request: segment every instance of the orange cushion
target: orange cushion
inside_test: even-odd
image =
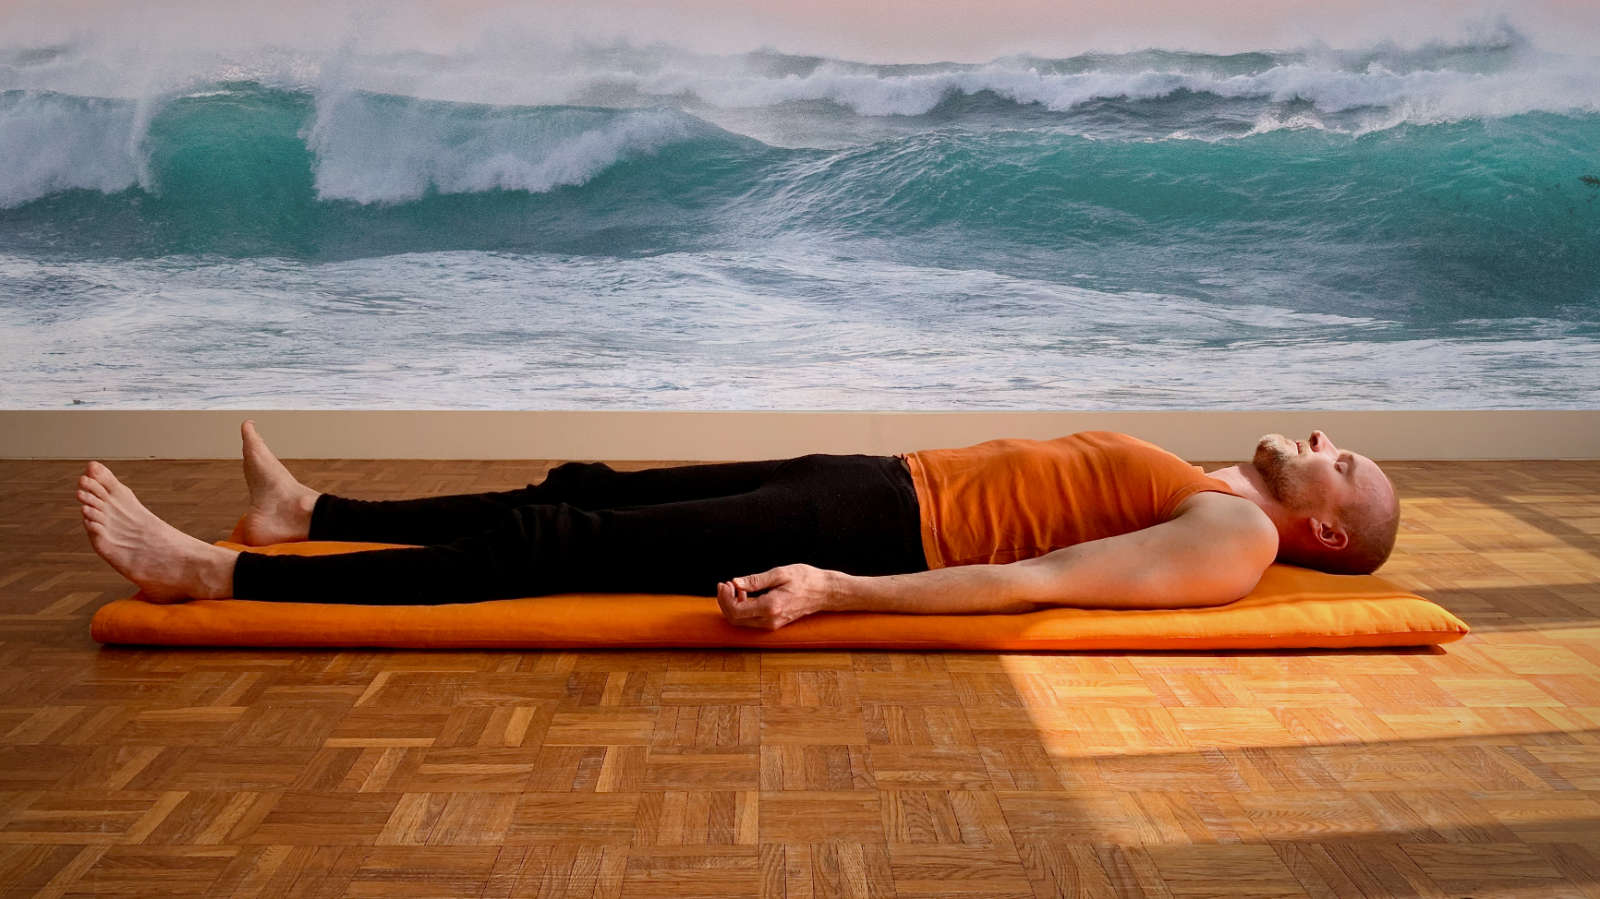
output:
[[[164,606],[129,597],[103,606],[92,619],[91,636],[102,643],[158,645],[443,648],[606,648],[697,647],[1038,650],[1329,648],[1438,644],[1460,639],[1469,627],[1440,606],[1374,576],[1339,576],[1274,564],[1251,594],[1229,605],[1179,610],[1126,610],[1059,608],[1021,614],[968,615],[816,614],[770,633],[726,623],[714,598],[631,594],[575,594],[429,606],[390,606],[201,600]],[[272,554],[310,555],[387,548],[394,544],[329,542],[250,547],[224,541],[217,545]]]

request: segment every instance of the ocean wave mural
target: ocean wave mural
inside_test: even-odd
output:
[[[1151,49],[1050,56],[1018,51],[973,62],[894,62],[760,50],[710,53],[656,41],[531,47],[502,39],[451,51],[273,48],[204,53],[130,45],[121,58],[89,39],[0,40],[0,399],[3,407],[960,409],[1229,408],[1556,408],[1592,406],[1600,377],[1600,61],[1547,49],[1505,23],[1458,40],[1209,52]]]

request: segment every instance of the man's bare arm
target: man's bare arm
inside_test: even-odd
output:
[[[1113,608],[1176,608],[1223,604],[1238,599],[1250,591],[1277,554],[1277,530],[1252,502],[1223,494],[1203,493],[1187,500],[1173,519],[1143,530],[1062,549],[1039,557],[1007,564],[957,566],[910,574],[863,577],[801,565],[785,566],[719,586],[719,598],[725,616],[735,624],[772,629],[817,611],[866,611],[927,614],[1014,613],[1054,606]]]

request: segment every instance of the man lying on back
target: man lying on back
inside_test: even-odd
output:
[[[570,463],[554,468],[542,483],[508,491],[392,501],[362,501],[319,492],[295,480],[246,420],[241,429],[250,506],[243,521],[242,541],[250,546],[309,539],[410,544],[402,548],[310,557],[274,556],[216,546],[184,534],[155,516],[102,463],[90,462],[76,493],[94,550],[154,603],[203,598],[382,604],[439,604],[569,592],[715,593],[726,618],[736,625],[773,629],[815,612],[1012,613],[1048,607],[1173,608],[1226,604],[1247,594],[1274,560],[1340,573],[1369,573],[1385,561],[1394,544],[1400,510],[1392,484],[1372,460],[1337,447],[1319,430],[1300,442],[1272,433],[1258,440],[1250,462],[1207,472],[1158,447],[1121,433],[1087,432],[1050,440],[995,440],[969,447],[886,456],[830,455],[617,472],[602,464]]]

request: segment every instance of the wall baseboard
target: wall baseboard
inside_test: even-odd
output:
[[[1191,460],[1220,461],[1247,459],[1259,435],[1274,431],[1298,437],[1320,427],[1337,443],[1378,459],[1453,460],[1482,459],[1600,459],[1600,410],[1404,411],[904,412],[273,410],[0,410],[0,459],[239,458],[238,424],[249,417],[284,458],[714,460],[777,458],[808,453],[885,453],[965,445],[999,437],[1048,438],[1083,430],[1117,430],[1147,439]]]

